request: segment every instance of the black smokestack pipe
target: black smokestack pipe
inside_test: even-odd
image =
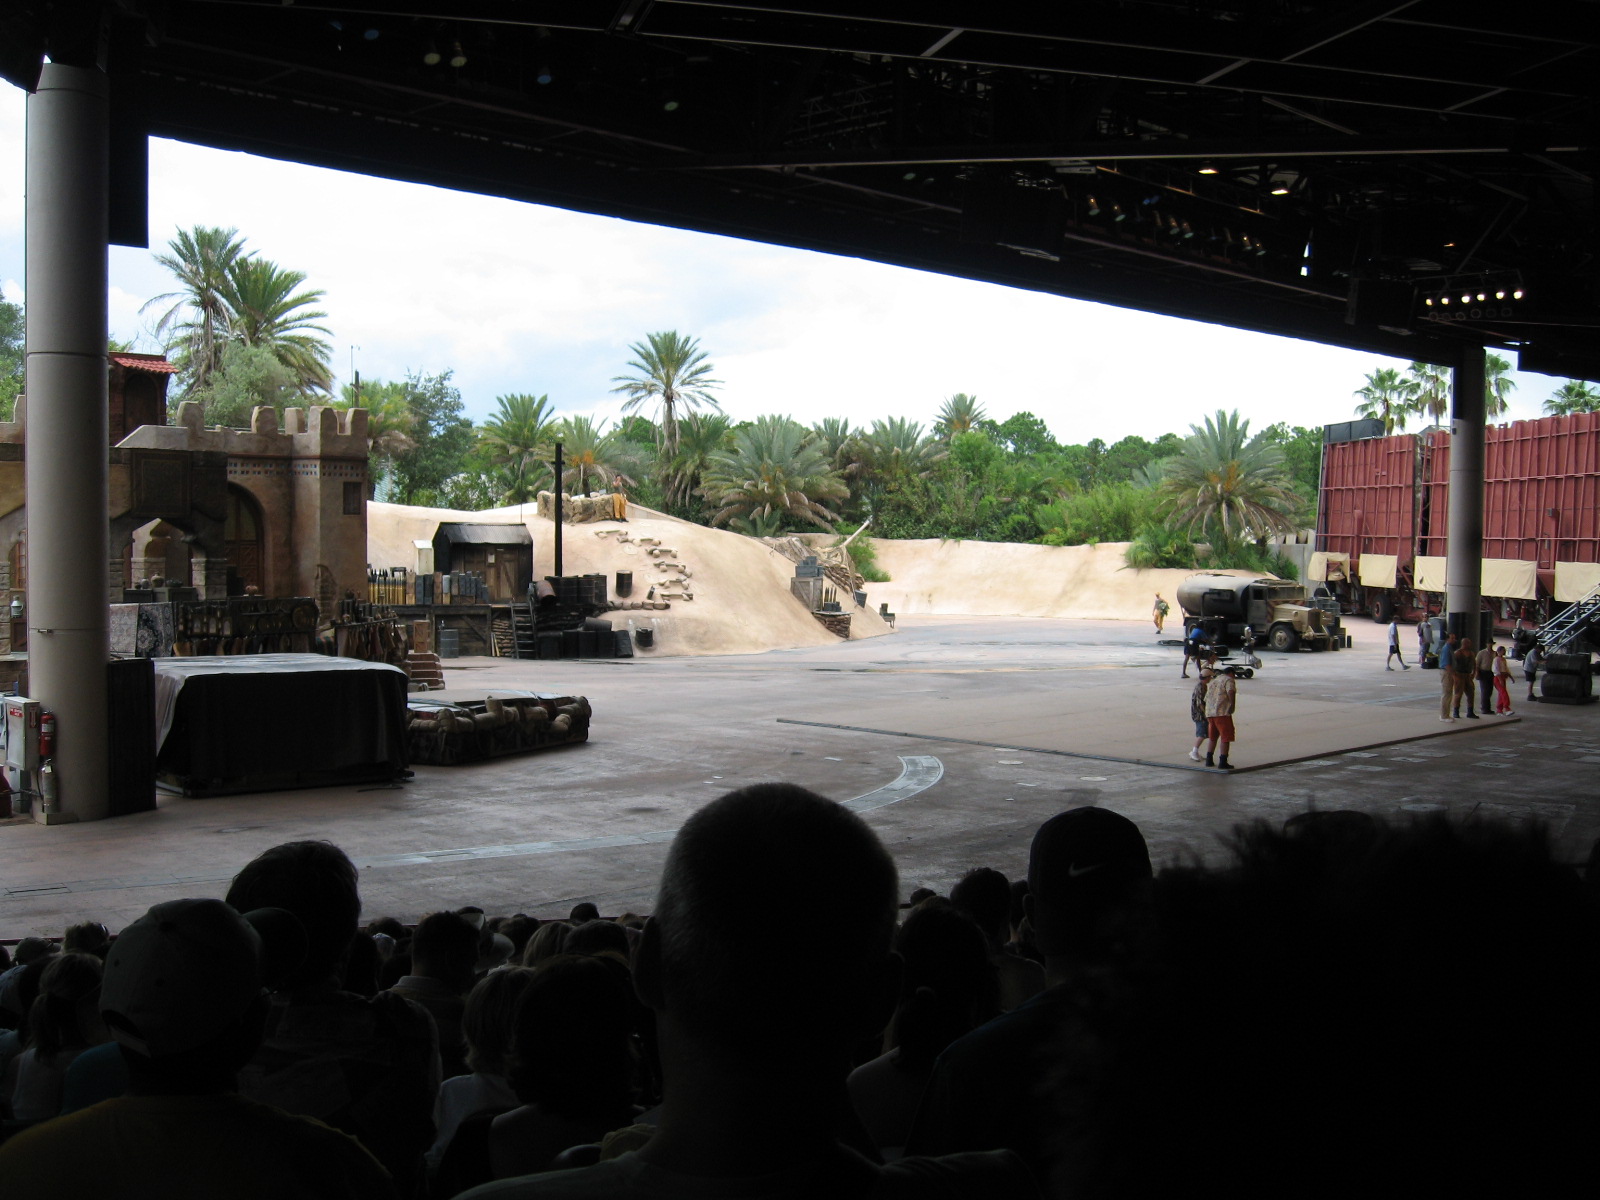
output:
[[[554,508],[554,575],[558,578],[562,576],[563,496],[562,478],[563,474],[563,443],[557,442],[554,447],[555,497]]]

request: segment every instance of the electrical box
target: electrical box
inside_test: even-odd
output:
[[[27,814],[35,808],[38,798],[39,736],[43,707],[41,701],[19,696],[8,696],[4,698],[5,716],[5,772],[12,795],[12,812],[17,815]]]

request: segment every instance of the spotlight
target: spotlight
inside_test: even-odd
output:
[[[1513,299],[1520,300],[1524,298],[1524,293],[1522,289],[1520,288],[1513,290],[1512,295]]]
[[[1143,206],[1150,206],[1160,202],[1162,196],[1159,193],[1146,196],[1142,201]]]
[[[1443,295],[1440,299],[1441,306],[1448,306],[1450,302],[1449,297]]]
[[[902,179],[907,182],[914,181],[917,176],[915,171],[908,171],[903,174]]]
[[[442,61],[442,56],[436,44],[430,41],[422,58],[425,65],[433,66],[438,64]]]
[[[663,108],[665,112],[673,112],[678,110],[679,106],[679,102],[676,100],[669,100],[664,103]]]
[[[1112,205],[1113,220],[1117,222],[1121,222],[1125,220],[1127,215],[1119,204]]]
[[[1285,185],[1280,183],[1273,186],[1270,190],[1270,194],[1276,196],[1284,196],[1289,194],[1290,189]]]
[[[1433,298],[1429,297],[1424,300],[1425,306],[1431,307],[1435,304]]]
[[[1218,174],[1218,168],[1209,161],[1202,164],[1198,169],[1198,174],[1205,175],[1214,175]]]
[[[381,31],[376,28],[369,27],[364,30],[363,35],[364,39],[368,41],[378,40]]]
[[[1470,303],[1471,299],[1471,294],[1463,294],[1461,297],[1461,303],[1466,304]]]
[[[1486,294],[1482,292],[1478,292],[1476,296],[1477,301],[1481,303],[1486,300]]]
[[[465,66],[468,60],[459,41],[455,41],[452,45],[452,53],[448,64],[453,68],[460,68]]]
[[[1496,300],[1503,300],[1506,298],[1506,294],[1504,290],[1497,290],[1495,293]]]
[[[1087,214],[1092,217],[1100,215],[1101,209],[1099,203],[1095,197],[1091,196],[1087,198]]]
[[[554,80],[550,66],[541,66],[538,70],[536,77],[536,83],[540,85],[548,85]]]
[[[1195,236],[1195,232],[1190,222],[1184,221],[1181,227],[1183,239],[1191,239]]]

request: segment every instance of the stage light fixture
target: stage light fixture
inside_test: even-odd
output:
[[[1444,296],[1440,298],[1440,302],[1441,306],[1448,306],[1450,302],[1448,296]]]
[[[1087,199],[1087,215],[1092,217],[1100,215],[1101,209],[1096,197],[1090,196]]]
[[[1503,300],[1506,298],[1506,294],[1504,290],[1497,290],[1494,297],[1498,300]]]
[[[1481,303],[1486,301],[1487,297],[1485,293],[1481,292],[1476,294],[1476,299]]]
[[[439,64],[442,60],[442,56],[436,44],[430,41],[422,58],[425,65],[433,66]]]
[[[1471,299],[1471,294],[1463,294],[1461,297],[1461,303],[1466,304],[1470,303]]]
[[[1431,307],[1434,306],[1434,301],[1432,297],[1427,297],[1424,301],[1425,306]]]
[[[468,60],[460,41],[455,41],[452,46],[452,53],[448,64],[453,68],[460,68],[465,66]]]
[[[541,66],[538,70],[536,77],[536,83],[540,85],[547,85],[551,83],[553,79],[553,75],[550,66]]]
[[[1218,174],[1218,168],[1209,161],[1202,164],[1198,169],[1198,174],[1205,175],[1214,175]]]
[[[1513,290],[1512,297],[1517,300],[1523,299],[1524,293],[1521,288]]]
[[[676,112],[680,106],[678,101],[674,99],[664,102],[663,107],[664,111],[669,112]]]
[[[1276,196],[1284,196],[1289,194],[1290,189],[1285,185],[1280,183],[1274,186],[1270,189],[1270,194]]]
[[[1119,204],[1114,204],[1112,208],[1114,222],[1121,222],[1125,220],[1127,215]]]
[[[368,41],[372,41],[378,39],[380,35],[380,29],[369,27],[363,31],[363,38]]]

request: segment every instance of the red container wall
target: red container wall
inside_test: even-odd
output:
[[[1485,557],[1532,560],[1548,571],[1556,561],[1600,562],[1600,412],[1512,423],[1487,429],[1485,451]],[[1397,554],[1403,567],[1414,554],[1446,556],[1450,435],[1441,429],[1419,436],[1426,442],[1419,467],[1415,511],[1410,504],[1410,490],[1397,483],[1415,460],[1417,437],[1402,435],[1326,446],[1324,459],[1322,549],[1359,555],[1362,550]]]
[[[1325,445],[1324,450],[1319,548],[1358,559],[1362,552],[1397,555],[1404,565],[1410,560],[1414,517],[1414,478],[1416,467],[1416,438],[1408,434]]]

